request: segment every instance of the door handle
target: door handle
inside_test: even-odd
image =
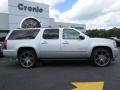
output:
[[[42,44],[48,44],[48,42],[47,41],[43,41]]]
[[[63,42],[63,44],[70,44],[68,43],[70,42],[67,41]]]

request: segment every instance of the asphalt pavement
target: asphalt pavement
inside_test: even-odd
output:
[[[91,65],[85,61],[47,61],[42,64],[44,65],[39,65],[39,64],[35,67],[31,69],[27,69],[21,68],[15,60],[8,58],[0,58],[0,90],[71,90],[75,88],[72,84],[72,82],[91,82],[104,81],[104,89],[102,90],[120,90],[120,49],[119,51],[119,55],[116,60],[116,61],[112,63],[109,67],[96,67]],[[91,90],[90,88],[89,90]]]

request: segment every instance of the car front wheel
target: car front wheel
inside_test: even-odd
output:
[[[110,50],[105,48],[98,48],[94,50],[92,54],[91,58],[95,65],[100,66],[98,67],[103,67],[107,66],[111,64],[112,55]]]

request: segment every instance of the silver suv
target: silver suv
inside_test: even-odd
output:
[[[7,56],[17,58],[21,66],[25,68],[29,68],[33,67],[36,63],[36,61],[41,59],[42,58],[50,58],[55,59],[53,58],[58,58],[62,60],[62,58],[76,58],[90,60],[96,65],[101,67],[110,65],[111,61],[115,60],[118,54],[118,50],[116,44],[116,42],[112,40],[99,38],[91,38],[86,35],[80,31],[76,29],[70,28],[36,28],[32,29],[20,29],[11,31],[6,38],[6,39],[3,44],[4,50],[3,48],[3,52],[4,56]]]

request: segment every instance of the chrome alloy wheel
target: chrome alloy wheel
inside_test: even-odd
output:
[[[105,49],[101,48],[103,49],[97,49],[94,54],[93,59],[94,59],[94,63],[98,66],[103,67],[109,65],[111,62],[111,54],[109,50]]]
[[[27,50],[22,52],[21,53],[19,56],[19,61],[21,66],[25,68],[32,68],[30,67],[34,66],[36,58],[34,53],[31,51]]]

